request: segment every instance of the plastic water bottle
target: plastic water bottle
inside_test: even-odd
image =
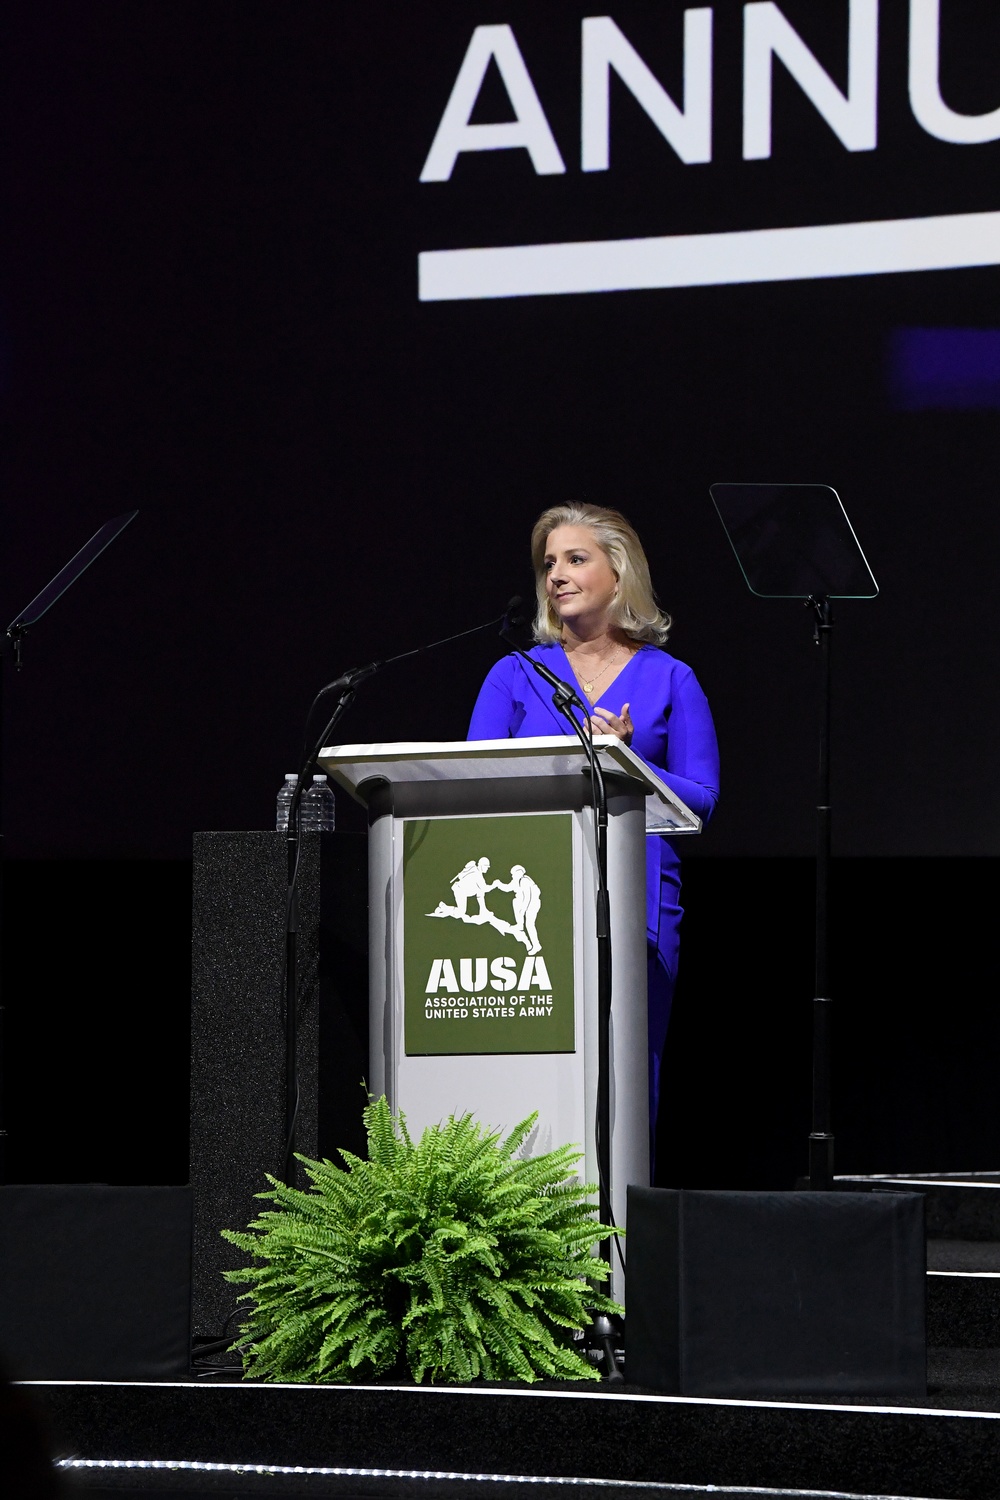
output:
[[[299,828],[302,833],[334,831],[335,826],[335,800],[333,790],[329,785],[327,775],[313,775],[311,787],[304,793],[300,803],[299,816]]]
[[[278,793],[276,809],[276,830],[287,834],[290,808],[297,785],[298,777],[296,773],[286,773],[284,782]],[[299,819],[301,825],[301,809]]]

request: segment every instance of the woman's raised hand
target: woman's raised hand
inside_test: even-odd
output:
[[[630,704],[626,702],[618,715],[604,708],[595,707],[590,720],[592,732],[596,734],[613,734],[627,745],[631,743],[634,727],[629,711]]]

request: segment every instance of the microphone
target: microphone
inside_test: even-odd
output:
[[[373,661],[345,672],[319,690],[307,714],[305,735],[307,748],[309,729],[313,715],[321,699],[331,693],[338,693],[344,708],[353,698],[357,687],[384,668],[499,625],[501,637],[510,628],[525,623],[516,612],[523,603],[521,595],[514,595],[509,600],[502,615],[458,633],[382,660]],[[319,745],[334,726],[331,722],[321,737]]]
[[[322,694],[333,691],[339,691],[350,690],[373,675],[379,670],[383,663],[375,661],[365,665],[349,670],[327,685],[321,690]]]
[[[501,622],[500,635],[504,636],[506,632],[525,623],[524,618],[520,612],[523,602],[521,595],[515,594],[507,603]]]

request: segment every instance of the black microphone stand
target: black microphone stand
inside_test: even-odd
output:
[[[299,775],[289,808],[286,836],[286,863],[287,883],[285,921],[285,953],[283,999],[283,1016],[285,1047],[285,1144],[282,1166],[282,1177],[286,1186],[295,1186],[295,1139],[299,1100],[297,1057],[298,983],[298,936],[299,932],[298,879],[301,855],[301,846],[298,814],[304,787],[309,783],[320,752],[336,725],[355,697],[357,685],[379,669],[380,663],[373,663],[366,667],[354,669],[320,692],[310,711],[310,719],[316,703],[327,691],[339,688],[339,696],[333,713],[307,755]]]
[[[298,823],[298,813],[304,789],[309,782],[323,746],[329,743],[332,732],[356,696],[357,687],[386,667],[504,623],[521,601],[515,597],[509,603],[503,615],[471,628],[380,661],[374,661],[344,673],[318,692],[307,714],[305,757],[289,807],[286,837],[287,883],[285,922],[285,955],[282,1012],[285,1046],[285,1143],[282,1165],[282,1180],[289,1188],[295,1185],[295,1143],[299,1096],[297,1057],[298,981],[298,947],[299,919],[297,889],[301,857],[301,841]],[[335,709],[318,737],[309,741],[309,729],[317,706],[324,697],[333,693],[338,694]]]
[[[596,925],[598,964],[598,1080],[595,1130],[599,1196],[599,1215],[601,1223],[615,1226],[610,1192],[611,1170],[610,1092],[610,1028],[613,978],[607,843],[608,817],[604,771],[593,743],[592,714],[575,689],[520,647],[509,635],[513,622],[505,615],[500,637],[553,689],[553,704],[569,723],[583,747],[590,771],[598,885],[596,907]],[[609,1318],[598,1316],[591,1327],[591,1335],[605,1359],[609,1380],[623,1380],[613,1350],[617,1331]],[[611,1263],[611,1239],[600,1242],[601,1257]],[[621,1261],[621,1249],[616,1237],[613,1243]],[[574,709],[583,714],[585,722],[579,723]]]

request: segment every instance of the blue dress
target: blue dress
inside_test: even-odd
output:
[[[653,645],[642,645],[594,705],[616,712],[628,701],[634,730],[631,746],[704,823],[708,821],[718,800],[719,760],[715,730],[707,700],[690,667]],[[646,903],[649,986],[650,1105],[654,1122],[659,1092],[659,1075],[676,975],[682,910],[680,903],[680,859],[672,841],[658,835],[647,838],[647,898]],[[485,679],[473,711],[468,737],[472,740],[571,734],[570,726],[552,704],[552,690],[519,656],[509,655],[497,662]],[[578,684],[561,644],[535,646],[529,653],[576,689]]]

